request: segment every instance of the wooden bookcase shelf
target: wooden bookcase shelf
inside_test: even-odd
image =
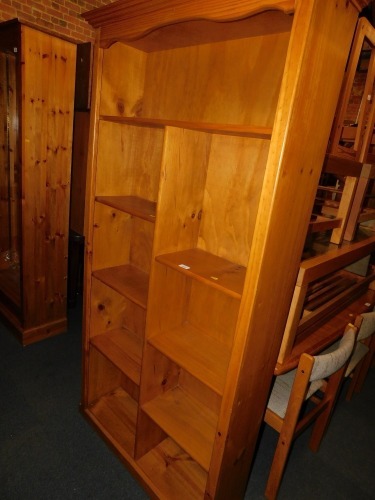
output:
[[[234,135],[263,139],[271,139],[272,132],[272,128],[259,126],[247,125],[212,123],[197,122],[176,120],[166,120],[153,118],[133,117],[100,116],[100,120],[110,122],[127,124],[132,125],[156,127],[162,128],[169,127],[181,128],[211,133]]]
[[[186,275],[193,279],[200,281],[211,287],[216,288],[224,293],[240,300],[245,280],[246,268],[242,266],[238,265],[199,249],[192,249],[178,252],[172,254],[160,255],[156,257],[157,262],[161,263]]]
[[[153,497],[167,499],[242,498],[283,335],[340,86],[358,14],[358,1],[333,3],[311,0],[309,6],[289,0],[223,2],[173,0],[125,2],[121,0],[83,15],[98,30],[88,162],[89,183],[86,219],[84,378],[82,404],[86,415],[114,447]]]
[[[118,266],[111,268],[98,270],[93,273],[93,276],[115,290],[122,295],[146,310],[147,303],[148,287],[148,276],[147,274],[131,265],[127,264],[128,265]]]
[[[96,201],[103,204],[108,206],[119,210],[134,216],[151,222],[155,222],[156,207],[156,203],[136,196],[100,196],[96,197]]]
[[[159,396],[146,404],[142,406],[142,410],[149,416],[174,440],[207,472],[209,469],[218,416],[201,403],[192,397],[185,391],[179,387],[177,387]]]

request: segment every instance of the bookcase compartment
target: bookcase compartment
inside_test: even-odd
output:
[[[104,433],[113,445],[123,454],[134,457],[135,432],[138,406],[137,402],[138,396],[138,387],[134,384],[117,368],[104,356],[96,349],[93,346],[90,350],[89,363],[89,372],[90,388],[88,396],[88,403],[86,411],[94,421],[96,421],[99,429]]]
[[[209,387],[218,394],[222,394],[232,345],[239,306],[239,300],[218,290],[158,263],[154,268],[158,278],[158,293],[154,298],[150,318],[148,342],[191,374],[198,377]]]
[[[97,201],[95,208],[94,225],[93,250],[93,270],[128,264],[137,268],[145,273],[149,273],[154,230],[154,223],[133,216],[103,204]]]
[[[111,120],[110,116],[106,119],[102,119],[99,124],[98,137],[98,148],[96,182],[96,196],[135,196],[149,201],[156,202],[158,194],[160,166],[164,135],[164,128],[158,127],[137,126]]]
[[[144,336],[145,310],[136,304],[97,279],[93,278],[92,287],[91,320],[91,345],[93,345],[136,384],[139,385],[140,380],[141,362]]]
[[[121,117],[135,116],[139,117],[196,122],[246,124],[271,127],[273,123],[290,34],[288,25],[284,25],[283,32],[251,36],[251,29],[242,39],[219,41],[174,48],[159,46],[159,50],[153,50],[147,53],[120,43],[116,43],[104,51],[102,82],[102,97],[100,105],[100,114]],[[258,74],[260,78],[243,78],[252,74]]]
[[[194,248],[198,248],[246,267],[248,261],[269,146],[269,140],[250,137],[239,137],[231,134],[225,135],[173,127],[166,127],[163,159],[160,178],[160,190],[157,211],[157,238],[155,242],[155,255]]]
[[[204,493],[207,481],[207,472],[202,469],[194,460],[169,437],[162,441],[154,448],[140,458],[137,462],[156,489],[160,498],[177,498],[185,500],[200,500],[204,497]]]
[[[154,360],[154,375],[150,392],[153,396],[147,401],[143,401],[141,405],[141,416],[144,412],[164,433],[169,436],[197,462],[204,470],[208,471],[210,463],[218,418],[221,398],[198,379],[150,346],[146,349],[145,358],[148,361]],[[138,444],[141,448],[144,444],[147,451],[147,432],[143,432],[147,427],[141,426],[145,419],[140,418],[138,430]]]

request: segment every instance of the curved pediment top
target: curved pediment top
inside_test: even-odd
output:
[[[100,28],[100,42],[102,46],[108,46],[117,41],[131,42],[140,39],[157,30],[182,23],[195,22],[221,22],[236,21],[267,11],[278,11],[284,14],[290,14],[294,12],[296,0],[126,0],[120,0],[113,3],[83,14],[84,19],[94,28]]]

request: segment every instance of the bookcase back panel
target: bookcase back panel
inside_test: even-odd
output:
[[[88,400],[90,404],[121,385],[121,374],[119,370],[99,352],[94,348],[90,348],[89,372],[90,382],[88,394]]]
[[[189,394],[201,403],[217,414],[219,414],[222,398],[218,394],[211,390],[203,383],[195,377],[190,374],[184,370],[181,370],[179,377],[179,385]]]
[[[197,281],[192,281],[190,298],[188,306],[188,313],[187,318],[189,323],[196,328],[202,331],[202,335],[206,335],[211,337],[217,341],[226,345],[229,350],[232,347],[233,339],[239,307],[239,301],[205,285]]]
[[[157,293],[153,294],[152,300],[149,301],[148,310],[148,327],[149,335],[155,335],[164,331],[178,328],[187,321],[189,299],[191,287],[191,281],[181,274],[156,262],[153,269],[152,281],[157,285]],[[150,289],[155,290],[151,285]]]
[[[104,115],[121,116],[136,116],[141,114],[146,63],[146,54],[138,50],[120,43],[115,43],[109,48],[103,51],[103,68],[101,82],[101,91],[100,114]]]
[[[99,203],[95,203],[94,224],[93,251],[93,270],[121,265],[129,261],[129,256],[132,227],[132,220],[129,215],[108,207]]]
[[[226,346],[226,350],[231,349],[239,307],[239,300],[229,296],[205,284],[185,276],[178,271],[173,270],[156,262],[154,269],[154,274],[153,278],[157,284],[157,290],[149,307],[148,318],[149,322],[148,335],[153,336],[183,329],[199,331],[201,336],[210,337],[214,341]]]
[[[168,127],[166,133],[162,166],[159,197],[156,219],[156,233],[155,249],[156,253],[166,253],[178,250],[196,247],[199,232],[203,203],[204,190],[211,138],[209,134],[183,129]]]
[[[144,220],[135,218],[119,210],[114,209],[96,202],[95,206],[94,227],[93,250],[93,270],[123,265],[129,263],[146,272],[149,272],[154,228],[154,224]]]
[[[148,345],[144,352],[142,377],[143,375],[148,382],[141,387],[140,400],[141,405],[153,398],[176,387],[178,384],[180,368],[158,350]],[[140,435],[140,440],[143,438]]]
[[[197,247],[247,267],[252,238],[269,148],[269,141],[256,139],[217,135],[213,133],[203,204],[203,211]]]
[[[145,272],[148,273],[150,272],[152,250],[154,231],[154,224],[137,218],[133,218],[132,231],[132,241],[129,258],[131,264]]]
[[[164,133],[161,128],[131,126],[123,124],[101,121],[99,129],[96,186],[96,195],[126,196],[127,195],[138,196],[156,202],[158,190],[160,166]]]
[[[271,127],[273,123],[289,38],[289,32],[274,35],[201,45],[152,53],[148,55],[146,78],[142,108],[142,117],[221,123],[248,124]]]

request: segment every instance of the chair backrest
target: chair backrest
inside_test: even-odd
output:
[[[362,320],[361,326],[358,333],[357,340],[363,340],[375,333],[375,312],[373,311],[371,312],[361,314]]]
[[[330,353],[316,356],[314,356],[314,365],[310,377],[310,382],[328,377],[340,369],[347,361],[352,353],[358,330],[354,325],[349,325],[341,340],[337,349]]]

